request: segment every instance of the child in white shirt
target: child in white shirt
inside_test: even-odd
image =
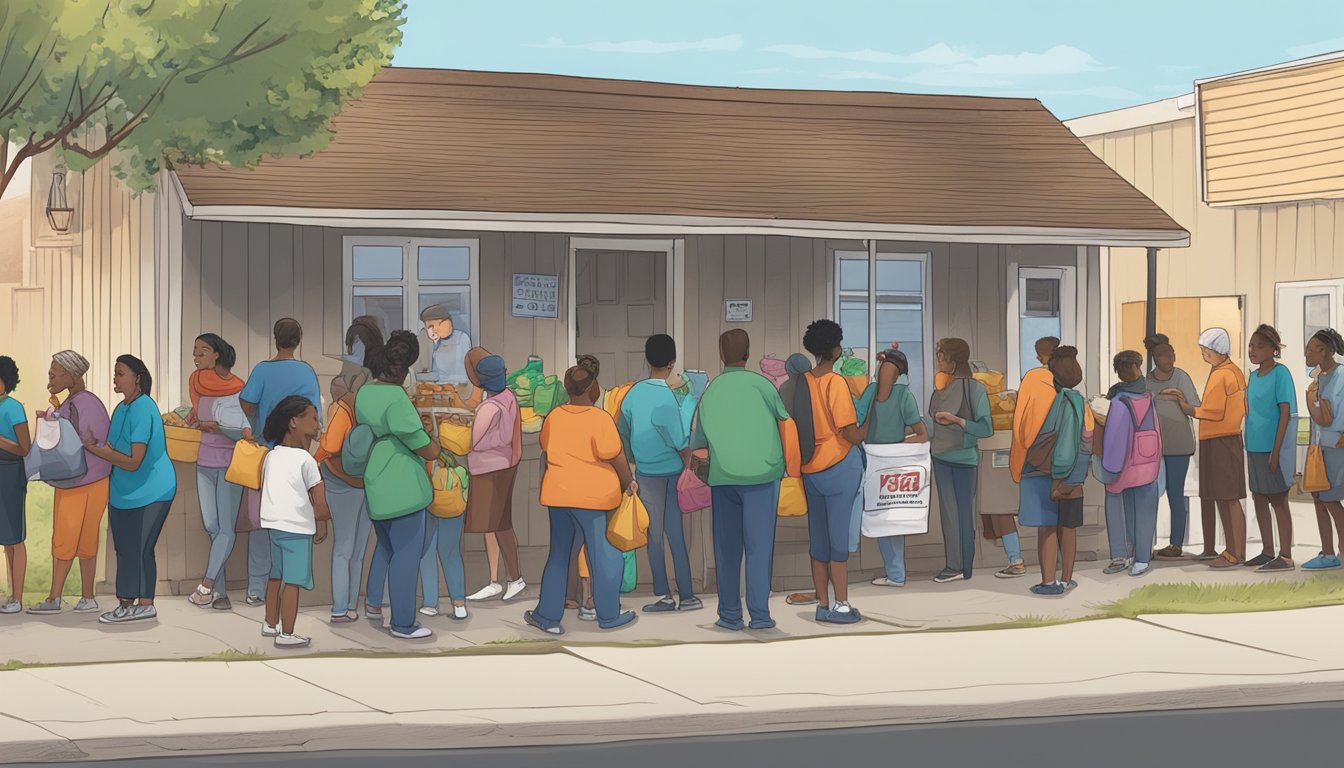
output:
[[[267,591],[263,636],[274,637],[276,648],[295,648],[310,645],[310,638],[295,634],[300,589],[313,589],[312,551],[314,542],[321,543],[327,538],[330,517],[318,463],[307,450],[321,429],[316,407],[304,396],[290,396],[280,402],[266,420],[264,438],[276,446],[266,456],[263,472],[261,511],[261,527],[270,531],[271,569]]]

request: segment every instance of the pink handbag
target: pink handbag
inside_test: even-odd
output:
[[[760,369],[763,375],[777,388],[788,379],[788,375],[785,361],[780,359],[773,355],[768,355],[760,361]]]
[[[677,485],[677,492],[678,502],[683,514],[688,514],[711,507],[711,490],[689,467],[680,475]]]

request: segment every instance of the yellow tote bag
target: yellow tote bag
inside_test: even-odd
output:
[[[1301,484],[1304,492],[1309,493],[1316,493],[1331,490],[1322,450],[1320,445],[1313,443],[1308,448]]]
[[[607,540],[621,552],[630,552],[645,546],[648,542],[647,533],[650,523],[647,511],[637,495],[624,494],[620,506],[608,515],[607,528]]]
[[[225,476],[226,481],[254,490],[260,490],[262,485],[263,469],[265,459],[269,449],[256,443],[241,440],[235,444],[233,455]]]
[[[441,448],[456,456],[467,456],[470,452],[472,441],[472,427],[453,423],[445,420],[440,422],[438,433]]]
[[[466,497],[461,480],[457,473],[440,459],[432,463],[431,482],[433,498],[428,508],[430,514],[438,518],[455,518],[464,514],[466,507]]]
[[[792,517],[803,516],[807,514],[807,502],[802,479],[798,477],[784,477],[781,482],[777,511],[779,517]]]

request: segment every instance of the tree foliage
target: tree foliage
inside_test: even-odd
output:
[[[323,148],[330,139],[329,122],[389,61],[400,40],[405,7],[403,0],[0,0],[0,193],[25,159],[53,150],[75,171],[84,170],[111,155],[115,173],[135,191],[149,190],[162,164],[251,166],[268,154],[308,154]],[[19,149],[11,153],[5,139]]]

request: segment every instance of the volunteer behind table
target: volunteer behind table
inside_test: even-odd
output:
[[[465,385],[469,383],[465,361],[468,352],[472,347],[472,341],[466,333],[456,328],[447,308],[442,305],[432,305],[424,310],[420,316],[431,344],[429,348],[429,372],[416,375],[419,381],[443,384]]]

